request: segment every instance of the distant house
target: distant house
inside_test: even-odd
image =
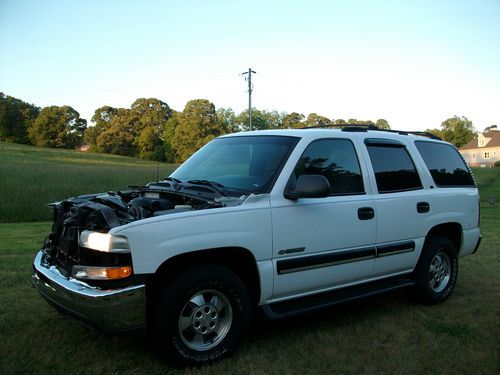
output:
[[[477,138],[475,138],[459,149],[460,152],[468,164],[473,167],[493,167],[496,161],[500,161],[500,130],[498,130],[496,124],[490,127],[487,127],[483,133],[479,133]]]

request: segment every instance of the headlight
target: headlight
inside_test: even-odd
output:
[[[85,230],[80,235],[79,242],[80,246],[90,249],[104,252],[115,253],[130,253],[130,249],[127,238],[124,236],[115,235]]]
[[[133,271],[131,266],[114,267],[103,267],[85,266],[75,265],[72,269],[72,276],[78,279],[83,280],[113,280],[125,278],[132,275]]]

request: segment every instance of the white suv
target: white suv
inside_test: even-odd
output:
[[[176,364],[209,363],[233,352],[247,329],[252,313],[259,309],[271,319],[319,309],[338,303],[403,287],[411,287],[423,303],[439,303],[449,297],[456,283],[459,257],[474,253],[480,244],[478,191],[470,171],[454,147],[428,134],[378,130],[373,128],[346,127],[342,129],[272,130],[232,134],[218,138],[203,147],[166,179],[124,191],[80,196],[53,203],[54,227],[34,261],[33,282],[42,296],[59,310],[72,314],[92,326],[105,331],[116,331],[147,326],[158,353]]]

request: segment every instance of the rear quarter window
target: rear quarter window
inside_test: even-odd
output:
[[[454,187],[475,186],[475,183],[469,170],[458,151],[452,146],[447,144],[422,141],[416,141],[415,144],[426,165],[430,172],[435,184],[440,187]]]

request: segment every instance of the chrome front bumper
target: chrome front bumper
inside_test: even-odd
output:
[[[88,325],[106,332],[114,332],[143,327],[146,325],[146,306],[145,285],[135,285],[119,289],[107,290],[98,289],[72,278],[67,278],[60,273],[57,268],[46,263],[44,251],[40,251],[34,259],[32,280],[34,286],[47,301],[58,309],[76,317]]]

